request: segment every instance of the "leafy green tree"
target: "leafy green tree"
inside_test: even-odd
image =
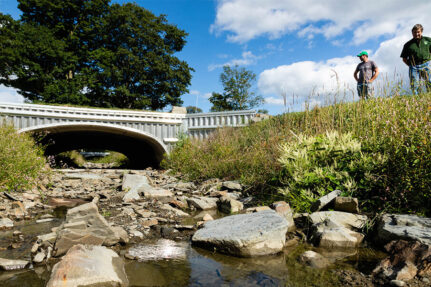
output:
[[[256,80],[256,75],[251,71],[244,68],[240,68],[237,66],[232,67],[228,66],[224,66],[223,71],[220,76],[220,80],[223,86],[224,94],[213,93],[209,100],[213,105],[210,111],[248,110],[263,104],[263,98],[252,90],[253,85]]]
[[[65,103],[107,107],[151,109],[162,109],[169,105],[182,105],[181,95],[186,92],[191,79],[191,68],[172,54],[183,50],[187,33],[168,23],[164,16],[156,16],[136,4],[110,5],[110,0],[19,0],[19,8],[22,12],[21,19],[16,21],[7,15],[0,14],[0,83],[15,88],[30,102]]]
[[[191,114],[192,113],[201,113],[203,112],[201,108],[194,106],[188,106],[186,107],[187,113]]]

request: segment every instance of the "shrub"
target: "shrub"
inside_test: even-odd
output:
[[[4,123],[0,125],[0,188],[10,191],[18,191],[29,188],[37,182],[48,170],[42,150],[40,147],[36,146],[32,138],[26,134],[18,134],[12,126]]]
[[[280,192],[285,195],[292,206],[298,211],[309,212],[312,203],[320,197],[336,189],[343,191],[344,195],[363,194],[368,194],[377,188],[376,174],[381,172],[387,161],[387,157],[379,153],[364,151],[359,140],[355,139],[350,133],[340,134],[334,131],[316,137],[300,135],[296,136],[296,140],[281,144],[281,155],[279,160],[282,165],[279,181],[284,187],[280,188]]]

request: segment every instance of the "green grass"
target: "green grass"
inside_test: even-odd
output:
[[[28,134],[18,134],[12,125],[7,124],[3,122],[0,126],[0,189],[11,191],[22,191],[36,186],[41,178],[49,173],[49,169],[44,158],[42,149],[36,145],[33,139]]]
[[[184,174],[188,179],[199,181],[214,177],[226,179],[237,179],[253,188],[256,194],[263,197],[277,193],[288,185],[285,183],[292,179],[285,165],[280,160],[283,154],[283,145],[296,145],[299,136],[315,138],[323,137],[328,133],[336,132],[340,135],[348,134],[360,144],[359,154],[369,156],[381,156],[386,161],[375,163],[369,162],[363,166],[362,174],[358,171],[355,180],[357,188],[349,193],[361,199],[363,209],[375,211],[380,210],[429,214],[431,209],[431,124],[430,120],[431,108],[431,93],[418,96],[396,96],[392,98],[379,98],[351,103],[342,103],[308,110],[301,112],[284,114],[240,129],[230,128],[220,129],[205,141],[182,140],[178,146],[164,162],[163,166]],[[321,195],[320,184],[313,188],[307,187],[313,195],[309,200]],[[344,188],[336,185],[330,188]],[[296,190],[297,194],[301,194],[301,190]]]

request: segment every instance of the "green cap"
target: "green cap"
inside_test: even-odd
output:
[[[359,57],[361,56],[364,55],[368,56],[368,52],[364,51],[362,51],[356,56]]]

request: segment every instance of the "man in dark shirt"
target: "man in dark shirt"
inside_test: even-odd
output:
[[[431,56],[431,38],[422,36],[423,28],[421,24],[416,24],[412,29],[413,38],[406,43],[403,48],[401,55],[404,63],[409,66],[409,73],[410,83],[413,94],[419,94],[422,90],[421,86],[421,82],[424,82],[427,91],[430,92],[431,90],[431,68],[430,64]]]
[[[357,55],[361,61],[357,66],[354,73],[354,77],[357,82],[357,86],[358,96],[362,99],[368,99],[370,95],[371,91],[371,84],[377,77],[379,73],[379,70],[375,62],[368,59],[368,54],[366,51],[362,51]]]

